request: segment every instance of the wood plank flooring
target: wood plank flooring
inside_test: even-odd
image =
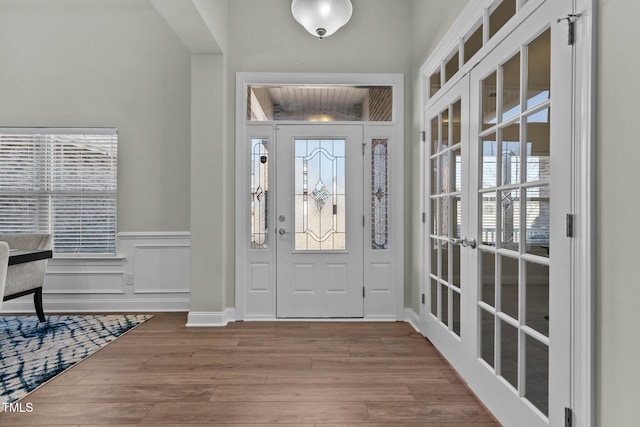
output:
[[[29,395],[21,402],[34,405],[31,413],[0,413],[0,426],[130,426],[134,425],[246,427],[271,426],[327,427],[464,427],[499,427],[498,423],[470,391],[432,345],[405,323],[385,323],[237,322],[222,328],[185,328],[186,313],[161,313]]]

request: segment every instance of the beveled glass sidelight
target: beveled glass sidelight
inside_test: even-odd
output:
[[[251,210],[250,214],[251,228],[251,249],[267,249],[268,245],[268,192],[269,188],[268,175],[268,165],[269,155],[268,146],[269,144],[267,139],[259,138],[253,138],[251,142],[251,202],[250,206]]]
[[[389,179],[388,172],[388,163],[389,159],[388,150],[388,139],[372,139],[371,160],[371,181],[372,185],[371,192],[371,215],[372,249],[389,249],[389,232],[388,209],[388,183]]]
[[[294,177],[295,199],[295,222],[294,226],[295,240],[295,250],[300,251],[312,250],[317,251],[323,251],[342,250],[346,249],[346,232],[345,228],[346,216],[345,205],[346,201],[345,172],[346,167],[345,160],[346,141],[342,139],[295,139],[295,173]]]

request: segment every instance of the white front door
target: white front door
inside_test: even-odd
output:
[[[278,318],[358,318],[364,316],[363,279],[363,196],[363,125],[313,125],[277,125],[277,188],[275,218],[277,242],[276,293],[276,310]]]

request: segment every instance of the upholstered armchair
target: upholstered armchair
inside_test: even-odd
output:
[[[0,295],[4,295],[4,291],[5,287],[7,270],[8,264],[9,251],[9,247],[7,243],[0,241]],[[2,299],[0,299],[0,307],[2,304]]]
[[[45,272],[47,264],[47,260],[36,261],[7,266],[6,282],[3,294],[3,301],[5,301],[34,293],[34,304],[40,322],[45,322],[45,318],[42,303],[42,289],[44,282]],[[0,241],[6,242],[10,249],[23,250],[50,250],[52,247],[52,234],[0,234]]]

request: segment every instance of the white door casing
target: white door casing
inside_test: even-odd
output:
[[[278,167],[276,204],[277,254],[277,318],[362,318],[364,313],[363,254],[363,233],[365,225],[363,219],[363,125],[314,125],[277,125],[277,161]]]
[[[239,320],[276,320],[277,286],[276,276],[278,231],[276,197],[280,173],[288,173],[277,162],[277,126],[315,126],[318,122],[284,121],[252,121],[247,114],[247,91],[249,86],[289,85],[374,87],[384,86],[393,88],[393,119],[385,122],[326,122],[327,126],[357,125],[364,135],[364,147],[360,144],[360,154],[364,149],[361,208],[356,218],[360,225],[365,217],[361,238],[363,264],[360,297],[363,285],[365,296],[362,312],[356,319],[368,321],[391,321],[404,320],[404,139],[404,79],[402,74],[317,74],[295,73],[237,73],[236,88],[236,245],[235,252],[236,266],[235,283],[236,295],[235,318]],[[257,228],[261,229],[259,236],[251,232]]]

